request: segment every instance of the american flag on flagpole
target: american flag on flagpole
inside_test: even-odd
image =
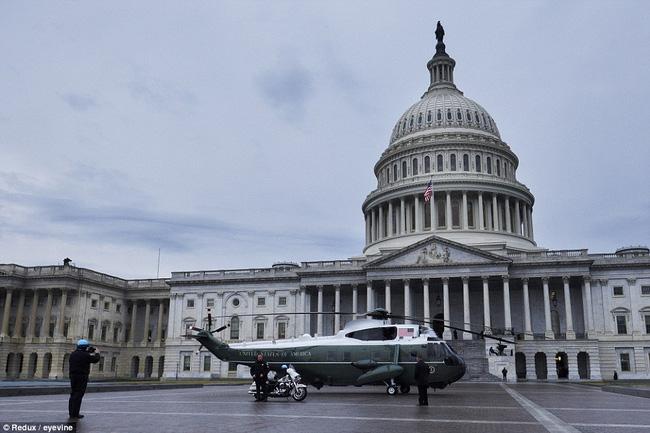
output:
[[[424,192],[424,202],[427,203],[430,201],[433,193],[432,188],[432,181],[430,180]]]

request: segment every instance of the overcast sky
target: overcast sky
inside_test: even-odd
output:
[[[445,25],[447,52],[456,59],[455,84],[492,114],[504,139],[521,159],[517,177],[535,194],[534,225],[537,244],[551,249],[586,248],[606,253],[626,244],[650,244],[650,1],[382,2],[378,1],[268,2],[160,2],[144,2],[67,1],[53,2],[1,1],[0,9],[0,262],[47,266],[70,256],[76,265],[129,278],[155,278],[158,252],[161,248],[161,277],[173,271],[268,266],[279,260],[342,259],[361,254],[365,234],[361,204],[376,184],[372,168],[386,147],[395,121],[428,87],[426,63],[435,52],[434,29],[437,19]]]

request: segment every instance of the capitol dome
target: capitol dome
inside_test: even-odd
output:
[[[436,33],[436,53],[427,64],[430,83],[420,100],[407,109],[397,120],[387,147],[374,167],[378,187],[368,195],[362,206],[366,222],[366,245],[363,253],[370,255],[405,247],[434,234],[448,239],[488,250],[505,252],[538,249],[534,241],[532,214],[534,197],[528,188],[517,180],[516,176],[519,160],[502,138],[495,121],[483,107],[463,94],[455,85],[453,75],[456,62],[447,53],[443,41],[444,31],[439,24]]]

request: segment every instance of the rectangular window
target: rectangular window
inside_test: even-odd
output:
[[[69,321],[65,321],[67,322],[64,322],[63,336],[67,338],[68,337],[69,329],[70,322]]]
[[[183,358],[183,371],[190,371],[191,360],[191,356],[189,355],[184,355]]]
[[[194,299],[187,299],[187,300],[186,304],[187,308],[194,308]]]
[[[617,315],[616,317],[617,333],[621,335],[623,335],[627,334],[626,317],[625,315]]]
[[[115,372],[116,370],[116,359],[117,359],[114,355],[111,359],[110,370],[111,372]]]
[[[121,304],[116,304],[116,312],[119,313],[121,312]]]
[[[113,342],[117,342],[119,337],[119,328],[115,327],[113,331]]]
[[[54,337],[54,333],[56,325],[56,322],[51,322],[49,327],[48,334],[49,337]]]
[[[95,309],[97,308],[97,304],[99,302],[95,299],[92,299],[91,302],[91,308]]]
[[[107,326],[105,325],[101,327],[101,341],[106,341],[107,331]]]
[[[233,362],[230,362],[228,365],[228,372],[236,372],[237,370],[237,364]]]
[[[286,337],[286,323],[284,322],[279,322],[278,325],[278,339],[285,339]]]
[[[641,289],[641,294],[644,295],[650,295],[650,286],[642,286]]]
[[[100,356],[100,359],[98,365],[98,370],[99,372],[103,372],[104,368],[104,356]]]
[[[614,286],[613,289],[613,295],[616,296],[624,296],[623,286]]]
[[[620,365],[621,371],[625,372],[629,372],[631,371],[630,358],[630,354],[628,353],[620,353],[619,355],[620,361]]]
[[[264,323],[262,322],[258,322],[256,325],[256,338],[259,339],[264,339]]]
[[[645,326],[646,334],[650,334],[650,315],[646,315],[644,316],[645,320]]]
[[[287,298],[284,296],[280,296],[278,300],[278,305],[281,306],[286,306],[287,304]]]
[[[211,356],[209,355],[205,355],[203,359],[203,371],[206,372],[210,372],[211,368]]]
[[[109,311],[110,309],[110,303],[108,302],[104,302],[104,311]]]
[[[257,306],[265,306],[265,297],[258,297],[257,300]]]
[[[214,307],[214,299],[212,298],[208,298],[207,301],[206,305],[209,309],[210,308]]]

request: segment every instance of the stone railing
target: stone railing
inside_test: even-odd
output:
[[[172,272],[172,279],[194,279],[199,280],[219,278],[220,279],[237,278],[248,277],[252,278],[261,277],[285,276],[294,274],[293,269],[281,268],[252,268],[248,269],[218,270],[196,271],[192,271]]]
[[[349,260],[344,260],[322,261],[318,261],[302,262],[302,268],[307,270],[312,269],[341,269],[359,267],[366,263],[366,259],[353,259]]]
[[[574,250],[554,250],[544,251],[522,252],[509,252],[507,257],[516,258],[521,258],[525,259],[536,258],[544,258],[567,257],[575,257],[588,256],[588,249],[576,249]]]

